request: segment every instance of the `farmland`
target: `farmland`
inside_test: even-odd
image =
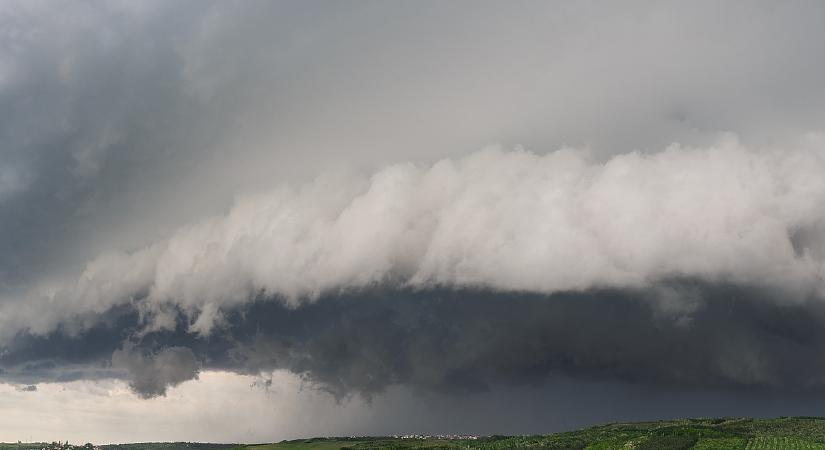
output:
[[[465,439],[414,438],[408,439],[381,437],[347,438],[320,438],[286,441],[270,444],[245,446],[237,450],[340,450],[474,449],[483,450],[517,449],[586,450],[688,450],[825,450],[825,418],[783,417],[774,419],[729,418],[705,419],[692,419],[631,423],[613,423],[567,432],[548,435],[522,436],[494,436]]]
[[[565,432],[546,435],[518,436],[463,436],[347,437],[324,437],[282,441],[277,443],[244,445],[232,444],[210,444],[190,442],[114,444],[102,446],[37,443],[0,444],[0,450],[84,450],[90,447],[101,450],[411,450],[415,449],[444,450],[474,449],[480,450],[529,449],[565,450],[818,450],[825,450],[825,418],[805,417],[781,417],[773,419],[725,418],[708,419],[704,418],[628,423],[612,423]]]

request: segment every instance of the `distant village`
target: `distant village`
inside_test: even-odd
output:
[[[101,447],[90,443],[88,443],[81,445],[72,445],[68,441],[64,442],[53,442],[49,444],[45,444],[40,450],[102,450]]]
[[[477,440],[479,436],[471,435],[443,434],[436,435],[422,434],[408,434],[404,435],[394,435],[391,437],[398,439],[429,439],[452,440]]]

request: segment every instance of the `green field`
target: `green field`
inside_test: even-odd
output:
[[[699,419],[627,423],[613,423],[566,432],[547,435],[521,436],[491,436],[474,439],[455,439],[421,438],[407,439],[388,437],[318,438],[283,441],[278,443],[250,445],[191,443],[184,442],[168,443],[142,443],[101,446],[101,450],[357,450],[466,449],[491,450],[516,449],[593,450],[825,450],[825,418],[799,417],[783,417],[774,419],[731,418]],[[0,450],[37,450],[53,448],[55,443],[21,443],[17,444],[0,444]],[[58,445],[54,450],[88,450],[82,446]]]
[[[825,450],[825,418],[810,418],[806,417],[786,418],[772,419],[727,418],[723,419],[691,419],[668,421],[608,424],[574,431],[548,435],[526,436],[500,436],[484,437],[473,440],[407,439],[379,437],[373,438],[320,438],[286,441],[270,444],[245,446],[237,450],[324,450],[355,449],[359,450],[454,449],[547,449],[570,450],[687,450]]]

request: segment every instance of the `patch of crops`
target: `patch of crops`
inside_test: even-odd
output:
[[[696,444],[698,440],[697,436],[688,434],[666,434],[664,435],[654,435],[648,438],[646,441],[642,442],[635,447],[636,450],[686,450],[691,448]]]
[[[758,436],[748,440],[745,450],[825,450],[825,445],[808,441],[798,439],[793,437],[785,436]]]

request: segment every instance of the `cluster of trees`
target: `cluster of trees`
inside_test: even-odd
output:
[[[54,450],[93,450],[97,447],[91,443],[86,443],[82,445],[71,445],[68,440],[64,442],[58,441],[54,441],[49,444],[45,449]]]

